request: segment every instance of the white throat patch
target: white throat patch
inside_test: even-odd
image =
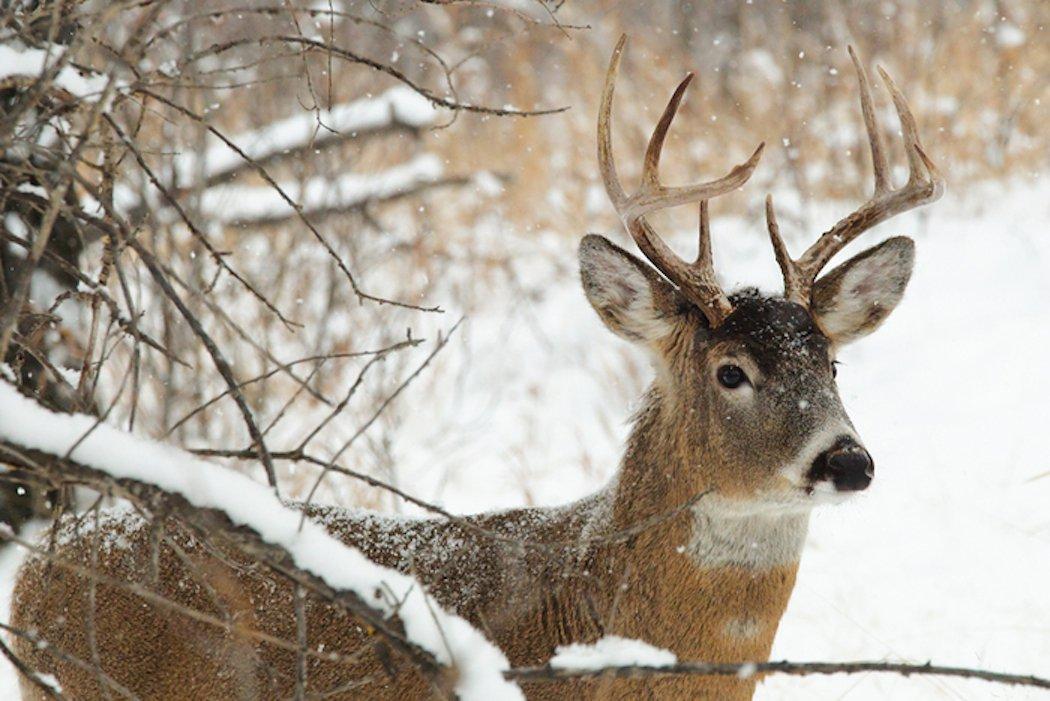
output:
[[[710,494],[693,507],[692,535],[685,551],[699,568],[709,568],[732,565],[753,569],[764,569],[798,562],[808,529],[809,509],[795,509],[770,508],[765,505],[755,505],[751,508],[741,508],[741,504]]]

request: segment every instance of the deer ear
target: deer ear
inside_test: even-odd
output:
[[[582,283],[587,299],[609,329],[629,341],[650,344],[670,335],[676,318],[683,308],[683,299],[676,289],[650,266],[602,236],[592,234],[584,237],[579,247],[579,259]]]
[[[811,309],[816,321],[835,343],[844,344],[865,336],[875,330],[897,306],[911,277],[914,261],[914,241],[905,237],[895,237],[866,250],[835,268],[816,282],[812,290]]]

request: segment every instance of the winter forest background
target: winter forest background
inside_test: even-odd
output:
[[[0,375],[48,408],[97,415],[109,425],[193,451],[266,482],[270,470],[284,497],[409,514],[426,513],[374,480],[454,513],[568,502],[600,487],[617,467],[630,413],[651,375],[645,357],[604,330],[579,289],[575,249],[583,233],[600,232],[628,245],[598,177],[593,126],[607,59],[621,31],[632,40],[617,91],[617,149],[626,178],[637,174],[648,133],[673,88],[689,69],[699,74],[671,133],[663,168],[667,183],[716,177],[766,141],[766,155],[749,185],[712,205],[715,263],[726,285],[780,285],[761,217],[764,195],[774,193],[789,246],[798,250],[869,194],[871,173],[847,45],[894,76],[916,112],[926,148],[948,179],[948,194],[934,205],[890,221],[853,250],[898,233],[916,237],[918,265],[905,302],[881,332],[844,352],[839,378],[843,399],[880,468],[872,490],[847,505],[815,512],[796,590],[779,632],[772,659],[932,661],[1046,676],[1050,646],[1050,464],[1044,447],[1050,347],[1050,128],[1050,4],[1033,0],[798,2],[421,1],[417,2],[61,2],[13,0],[0,5]],[[1039,692],[964,680],[857,674],[828,677],[770,677],[757,698],[872,699],[1046,698]],[[98,493],[46,484],[0,451],[13,481],[0,498],[3,517],[29,538],[54,503],[91,510]],[[693,251],[696,212],[683,207],[657,219],[679,251]],[[0,558],[5,597],[24,548],[9,543]],[[16,671],[4,667],[0,698],[17,695]],[[897,128],[891,105],[879,95],[880,123]],[[0,433],[20,417],[0,413]]]

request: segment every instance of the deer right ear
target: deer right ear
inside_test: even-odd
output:
[[[871,333],[884,321],[900,302],[911,276],[914,263],[914,242],[906,237],[894,237],[864,251],[843,263],[816,281],[812,291],[811,310],[818,323],[828,336],[837,344],[845,344]]]
[[[584,237],[579,247],[579,258],[582,284],[588,300],[608,328],[621,337],[629,341],[651,344],[667,336],[672,332],[675,319],[683,308],[684,300],[675,288],[648,265],[602,236],[590,234]]]

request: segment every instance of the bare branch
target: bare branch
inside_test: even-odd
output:
[[[348,49],[313,38],[290,35],[271,35],[230,41],[214,45],[189,57],[188,62],[194,62],[206,57],[218,55],[243,46],[272,44],[277,43],[298,46],[307,51],[319,51],[330,54],[351,62],[361,64],[391,76],[408,86],[436,106],[452,110],[497,116],[528,117],[556,114],[567,111],[570,106],[532,110],[522,110],[511,108],[501,108],[460,102],[454,99],[441,96],[411,80],[401,71],[390,65],[362,55]]]
[[[685,676],[716,676],[747,677],[765,674],[781,674],[798,676],[868,673],[888,673],[906,676],[940,676],[973,679],[1014,686],[1050,689],[1050,679],[1035,676],[1004,673],[981,669],[935,665],[929,663],[922,665],[874,661],[842,662],[805,662],[775,661],[771,662],[728,663],[718,664],[695,662],[685,662],[663,667],[627,666],[590,669],[553,668],[549,666],[515,668],[504,673],[505,679],[523,682],[552,682],[571,679],[629,678],[636,679]]]

